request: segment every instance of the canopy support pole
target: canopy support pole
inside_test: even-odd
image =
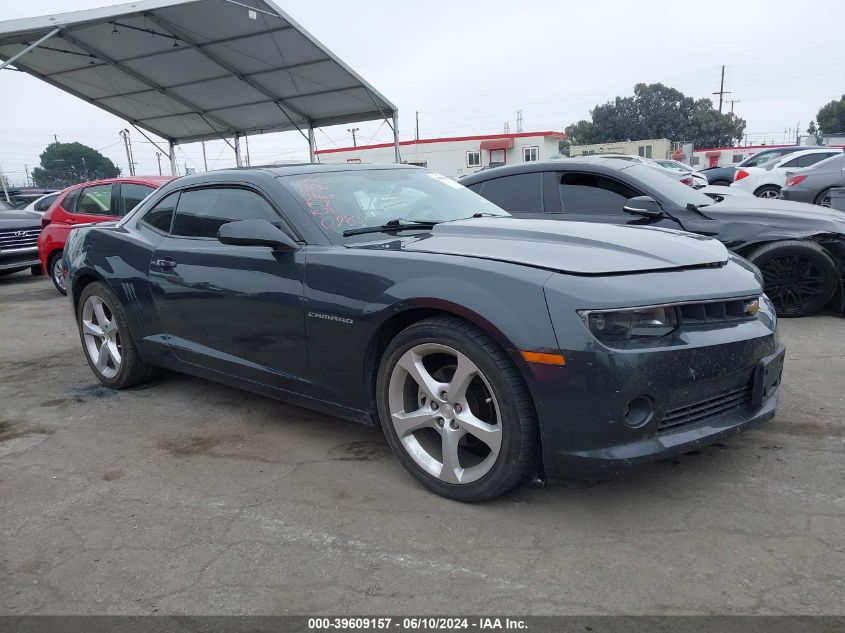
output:
[[[171,175],[175,177],[178,176],[176,160],[175,152],[176,148],[175,142],[171,141],[169,143],[169,154],[171,171]]]
[[[309,122],[308,131],[309,153],[309,159],[312,164],[316,162],[316,146],[315,135],[313,125]]]
[[[392,126],[394,138],[395,160],[396,164],[401,164],[400,148],[400,144],[398,132],[398,113],[394,111],[392,118],[393,122]]]
[[[35,48],[45,41],[58,34],[61,30],[60,28],[55,28],[32,44],[29,45],[5,61],[0,64],[0,70],[13,63],[22,56]]]
[[[240,136],[236,133],[233,138],[233,146],[235,154],[236,166],[241,167],[243,166],[242,161],[240,147],[240,141],[239,143]]]
[[[134,129],[140,133],[145,138],[159,150],[166,155],[169,154],[165,150],[154,141],[140,128],[134,123],[130,123]]]

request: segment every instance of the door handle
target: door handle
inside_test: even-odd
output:
[[[176,267],[176,262],[171,258],[168,257],[163,259],[154,260],[153,263],[155,266],[163,270],[168,270],[172,269]]]

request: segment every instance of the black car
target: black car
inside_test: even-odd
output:
[[[808,149],[807,146],[797,146],[792,146],[773,148],[764,150],[749,157],[734,166],[720,167],[712,167],[701,169],[701,173],[707,178],[709,184],[713,185],[728,186],[734,181],[737,170],[744,167],[759,167],[769,161],[787,154],[794,152]]]
[[[759,267],[765,279],[765,290],[781,316],[803,316],[815,313],[829,304],[841,312],[843,308],[843,275],[845,271],[845,213],[807,204],[742,196],[725,197],[720,203],[644,165],[608,158],[583,158],[508,166],[466,177],[460,182],[517,217],[662,227],[686,231],[715,238]]]
[[[5,202],[0,202],[0,276],[9,274],[29,268],[33,275],[41,275],[42,271],[37,248],[37,240],[41,230],[41,215],[34,212],[16,210],[9,204]]]
[[[715,240],[660,228],[518,220],[449,178],[416,167],[307,165],[204,173],[170,181],[118,223],[75,228],[64,249],[70,297],[88,363],[102,384],[119,389],[150,379],[155,367],[172,368],[382,428],[397,457],[417,479],[439,494],[466,501],[494,498],[538,471],[548,478],[605,479],[632,465],[689,451],[770,419],[775,412],[783,355],[776,333],[776,315],[763,293],[758,271]]]

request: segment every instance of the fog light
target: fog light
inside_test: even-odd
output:
[[[626,408],[624,421],[626,425],[632,428],[638,428],[647,424],[653,418],[653,404],[650,398],[645,396],[641,396],[629,402]]]

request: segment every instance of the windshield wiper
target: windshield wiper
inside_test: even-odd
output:
[[[411,229],[421,229],[432,228],[442,221],[405,221],[400,218],[391,220],[384,224],[376,226],[364,227],[346,230],[341,234],[345,237],[369,233],[388,232]]]

